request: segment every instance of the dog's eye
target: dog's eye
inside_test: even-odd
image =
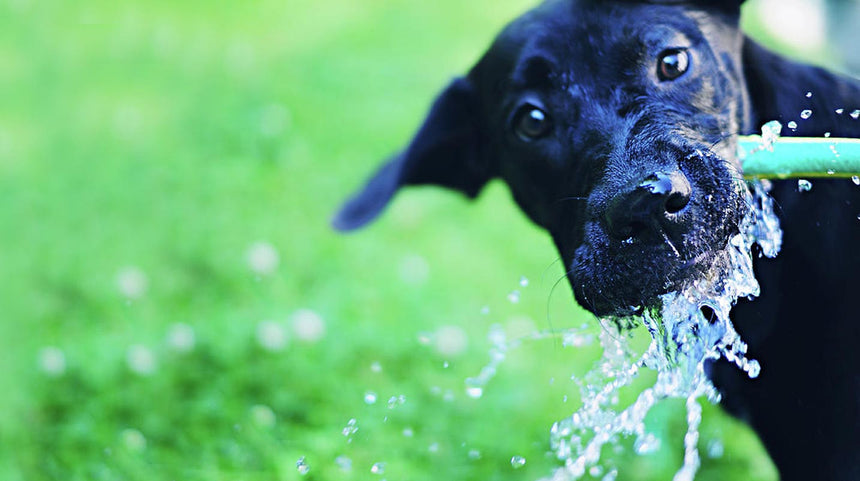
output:
[[[550,117],[543,109],[531,104],[526,104],[519,109],[514,119],[514,127],[518,136],[527,141],[537,139],[544,136],[550,131],[552,124]]]
[[[659,57],[657,70],[658,78],[662,81],[669,81],[677,79],[687,71],[689,67],[689,53],[684,49],[669,49],[661,53]]]

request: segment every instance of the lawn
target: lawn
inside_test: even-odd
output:
[[[432,188],[405,191],[378,222],[355,235],[336,235],[327,224],[340,202],[413,133],[435,93],[452,77],[470,66],[505,22],[533,3],[527,0],[415,1],[348,0],[80,2],[0,0],[0,277],[1,281],[0,480],[505,480],[537,480],[559,464],[549,453],[549,426],[574,412],[579,393],[570,376],[584,374],[600,354],[596,344],[565,348],[558,337],[526,341],[511,349],[480,397],[467,394],[465,381],[489,363],[489,333],[503,330],[509,338],[587,325],[593,336],[601,327],[574,303],[551,241],[516,209],[503,185],[493,183],[475,203]],[[709,405],[702,428],[703,465],[699,480],[774,480],[774,470],[751,430]],[[628,440],[614,457],[622,480],[669,479],[683,461],[683,403],[664,403],[647,422],[662,444],[655,454],[635,455]],[[510,460],[517,455],[527,462],[517,469]]]

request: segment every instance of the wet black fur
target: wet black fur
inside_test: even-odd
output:
[[[676,289],[705,269],[734,232],[744,212],[735,134],[757,133],[764,121],[798,122],[796,133],[786,129],[784,135],[860,137],[860,122],[848,115],[860,106],[860,82],[792,62],[761,48],[738,31],[740,1],[618,1],[550,0],[510,24],[466,77],[455,79],[435,102],[423,126],[406,149],[383,166],[333,220],[339,230],[353,230],[374,219],[403,185],[436,184],[475,197],[491,178],[502,178],[525,213],[551,234],[569,270],[568,277],[578,302],[596,314],[623,314],[655,302],[658,295]],[[732,318],[763,367],[761,376],[753,381],[727,362],[711,366],[711,377],[723,393],[725,407],[754,426],[784,479],[860,479],[860,219],[860,188],[847,180],[820,180],[809,193],[797,193],[796,181],[775,181],[773,189],[786,239],[778,259],[755,261],[763,296],[736,306]],[[688,202],[677,214],[665,215],[627,238],[626,230],[613,228],[612,220],[632,209],[640,185],[659,172],[685,177],[693,190]],[[516,134],[512,123],[524,103],[541,106],[553,120],[549,135],[529,141]],[[656,61],[662,50],[686,47],[691,57],[689,72],[674,81],[661,81],[656,74]],[[800,119],[801,110],[812,109],[812,118]]]

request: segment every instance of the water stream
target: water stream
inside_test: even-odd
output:
[[[651,409],[661,401],[672,398],[685,400],[688,429],[684,439],[685,452],[683,464],[674,477],[674,481],[692,481],[700,465],[699,430],[702,415],[701,398],[716,404],[721,396],[705,374],[705,363],[724,358],[755,379],[762,369],[757,361],[746,357],[747,347],[732,324],[728,314],[738,298],[759,296],[759,285],[754,276],[752,264],[754,243],[760,247],[761,256],[774,257],[779,251],[783,237],[765,181],[750,182],[747,198],[749,212],[708,273],[682,290],[663,295],[661,307],[645,311],[640,317],[602,320],[603,329],[595,336],[588,325],[566,331],[562,336],[565,348],[575,348],[590,344],[597,337],[603,350],[602,356],[585,376],[573,378],[580,390],[581,407],[570,416],[555,423],[550,430],[550,447],[562,465],[547,481],[567,481],[579,479],[587,475],[613,481],[619,473],[614,467],[601,465],[601,453],[605,447],[617,445],[622,438],[633,437],[636,453],[645,455],[659,448],[659,439],[646,430],[645,419]],[[467,394],[474,398],[481,397],[484,387],[504,360],[508,351],[517,347],[525,340],[545,339],[555,334],[535,332],[525,339],[509,340],[498,325],[489,332],[490,361],[476,376],[466,380]],[[622,409],[618,407],[621,389],[632,385],[646,370],[656,373],[655,383],[640,392],[633,403]],[[630,343],[631,326],[644,326],[650,336],[650,343],[643,353],[637,353]]]
[[[644,454],[655,441],[654,436],[646,432],[644,420],[651,409],[663,399],[677,398],[686,400],[687,433],[684,440],[685,451],[684,462],[674,477],[675,481],[692,481],[700,465],[698,446],[702,408],[698,401],[702,398],[717,404],[720,395],[705,374],[705,362],[725,357],[753,378],[758,376],[761,368],[758,362],[746,357],[747,347],[732,325],[728,314],[738,298],[759,296],[759,287],[752,270],[752,246],[758,243],[764,256],[773,257],[778,253],[781,243],[781,231],[765,186],[760,182],[753,182],[747,200],[751,210],[740,225],[740,232],[731,239],[709,273],[683,290],[662,296],[662,307],[644,312],[641,318],[607,322],[600,338],[604,355],[580,383],[582,406],[569,417],[554,424],[551,430],[551,448],[563,465],[551,478],[555,481],[580,479],[599,463],[603,446],[615,443],[622,437],[635,437],[635,450]],[[637,378],[644,368],[656,372],[654,385],[644,389],[630,406],[620,410],[616,407],[619,391]],[[648,330],[652,341],[645,352],[638,356],[629,348],[625,334],[611,326],[641,324]]]

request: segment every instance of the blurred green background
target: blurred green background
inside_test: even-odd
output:
[[[361,0],[213,2],[0,0],[0,360],[0,478],[5,480],[536,479],[549,475],[558,463],[549,454],[549,426],[574,412],[579,393],[570,376],[584,374],[600,354],[596,345],[565,349],[557,338],[527,342],[512,350],[479,400],[466,396],[464,381],[488,363],[490,326],[498,325],[513,339],[533,331],[588,326],[592,336],[601,328],[575,306],[550,239],[524,219],[501,184],[492,184],[476,203],[431,188],[403,192],[379,222],[351,237],[333,234],[327,222],[339,204],[383,158],[406,143],[438,89],[472,64],[506,22],[533,4],[527,0]],[[743,425],[707,405],[702,430],[702,480],[774,480],[774,470],[753,434]],[[607,453],[619,467],[619,480],[669,479],[682,462],[683,403],[663,403],[647,422],[662,441],[660,451],[643,457],[632,454],[629,440],[619,453]],[[747,23],[766,43],[821,62],[839,60],[823,35],[794,44],[766,27],[765,1],[750,6]],[[519,470],[510,465],[513,455],[527,459]]]

